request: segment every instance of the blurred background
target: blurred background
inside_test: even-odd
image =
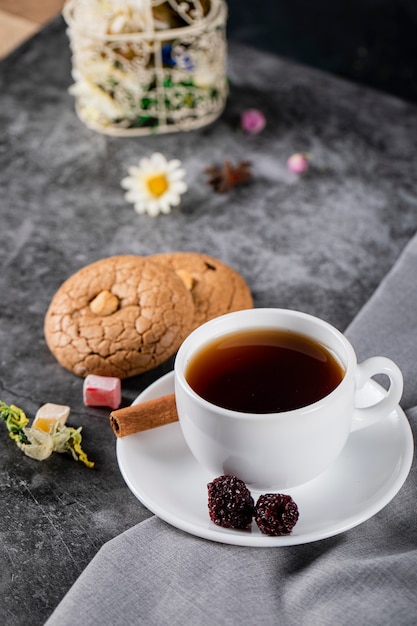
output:
[[[228,0],[229,12],[229,31],[230,37],[292,59],[399,96],[417,102],[417,0]]]
[[[417,103],[417,0],[228,0],[229,14],[228,30],[229,38],[332,73],[354,81]],[[65,0],[0,0],[0,58],[5,56],[61,11]]]

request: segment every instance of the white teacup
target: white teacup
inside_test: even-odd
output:
[[[236,475],[255,490],[284,490],[304,483],[316,477],[329,467],[339,456],[351,432],[371,425],[387,416],[398,404],[402,395],[403,381],[401,371],[390,359],[380,356],[372,357],[359,364],[352,346],[342,333],[325,321],[304,313],[282,309],[267,308],[246,310],[223,315],[200,326],[189,335],[180,347],[175,362],[175,394],[180,425],[188,447],[199,463],[215,476],[226,474]],[[306,406],[281,412],[269,413],[251,413],[223,408],[200,397],[189,384],[186,377],[187,369],[204,346],[221,337],[253,329],[282,329],[292,331],[311,338],[326,348],[342,366],[344,374],[340,383],[324,397]],[[366,408],[355,408],[357,391],[363,388],[370,378],[379,374],[386,374],[390,380],[390,386],[383,398]]]

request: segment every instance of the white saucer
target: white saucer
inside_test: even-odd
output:
[[[290,536],[272,537],[261,534],[254,521],[251,531],[240,531],[218,527],[209,520],[207,501],[207,483],[214,478],[198,464],[187,448],[178,422],[117,440],[117,457],[121,473],[134,495],[157,516],[176,527],[199,537],[228,544],[263,547],[296,545],[324,539],[341,533],[367,520],[387,505],[400,489],[409,473],[413,456],[413,439],[409,423],[401,408],[397,407],[387,418],[372,426],[352,433],[342,453],[333,466],[313,481],[288,491],[299,507],[300,517]],[[137,397],[133,404],[174,392],[173,371],[154,383]],[[382,388],[372,380],[360,400],[363,406],[382,395]],[[255,502],[259,493],[252,491]]]

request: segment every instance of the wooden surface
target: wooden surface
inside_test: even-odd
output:
[[[0,59],[5,57],[15,48],[32,35],[41,27],[57,15],[62,9],[65,0],[0,0]]]

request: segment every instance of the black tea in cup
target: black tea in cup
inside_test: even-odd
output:
[[[192,389],[200,396],[211,403],[221,407],[236,411],[259,414],[288,411],[309,405],[325,397],[337,387],[344,377],[345,371],[338,359],[324,346],[310,337],[286,329],[252,329],[230,333],[205,344],[193,357],[187,367],[185,377]]]

